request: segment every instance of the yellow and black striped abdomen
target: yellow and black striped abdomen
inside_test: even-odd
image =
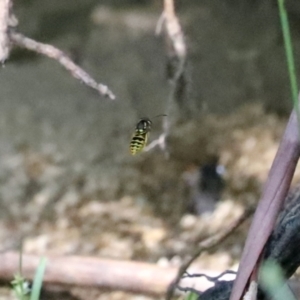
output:
[[[130,145],[130,151],[132,155],[134,155],[142,151],[145,146],[147,142],[148,137],[148,133],[137,133],[132,137]]]

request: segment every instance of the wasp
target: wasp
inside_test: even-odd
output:
[[[152,121],[148,118],[145,117],[140,119],[135,128],[135,132],[132,137],[130,144],[130,151],[132,155],[134,155],[142,151],[146,145],[148,140],[149,134],[151,130],[152,126]],[[158,115],[154,117],[165,116],[167,115],[165,115]]]

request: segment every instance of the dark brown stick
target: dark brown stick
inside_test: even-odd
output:
[[[257,262],[265,244],[273,229],[277,217],[289,189],[291,182],[300,154],[300,150],[298,124],[295,112],[293,111],[290,117],[289,121],[273,163],[260,201],[258,205],[251,225],[242,256],[237,277],[235,281],[231,295],[229,300],[240,300],[244,292],[250,276]]]
[[[18,46],[38,53],[44,55],[57,61],[68,71],[70,72],[72,76],[84,83],[86,85],[98,91],[100,94],[113,100],[115,99],[115,96],[109,88],[105,85],[97,82],[85,71],[77,65],[62,51],[49,44],[45,44],[38,42],[23,35],[19,33],[13,31],[9,31],[9,35],[10,41],[14,44]]]

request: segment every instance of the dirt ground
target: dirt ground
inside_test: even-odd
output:
[[[186,255],[198,245],[194,243],[221,230],[240,215],[244,208],[256,203],[276,151],[286,121],[271,114],[266,114],[260,106],[255,105],[246,107],[227,117],[209,116],[201,123],[210,128],[214,128],[212,142],[208,147],[217,147],[221,163],[225,168],[224,178],[226,185],[222,197],[213,213],[200,216],[190,215],[182,211],[181,216],[175,213],[176,218],[171,222],[161,216],[159,206],[152,205],[136,197],[125,194],[113,201],[104,201],[95,194],[88,193],[84,177],[73,179],[72,188],[68,187],[68,192],[55,190],[52,186],[62,172],[63,158],[55,157],[55,153],[51,154],[37,153],[27,148],[20,148],[18,152],[10,155],[6,160],[6,165],[1,168],[2,172],[9,172],[10,178],[6,185],[7,190],[14,188],[17,197],[19,188],[26,188],[28,197],[21,210],[20,204],[16,202],[4,207],[6,211],[6,218],[2,217],[0,227],[1,251],[17,249],[23,237],[23,252],[43,255],[52,254],[65,255],[69,254],[84,255],[131,260],[145,261],[160,264],[178,266]],[[249,222],[246,222],[236,233],[211,251],[203,253],[195,263],[199,268],[220,271],[237,266],[241,253]],[[155,299],[140,295],[132,295],[117,291],[111,292],[78,288],[70,289],[69,295],[65,294],[64,299]],[[140,154],[140,158],[147,155],[146,163],[152,164],[152,175],[161,174],[160,170],[163,156],[158,150]],[[178,166],[169,169],[170,174],[162,176],[176,177],[182,185],[183,174],[191,170],[190,165],[179,159],[174,159]],[[193,138],[196,133],[191,131],[195,124],[180,126],[174,132],[174,146],[180,136],[190,128]],[[8,291],[4,290],[0,299],[10,299]],[[57,293],[54,298],[50,298],[51,293],[43,299],[63,299]],[[143,179],[135,184],[143,186]],[[211,130],[206,130],[207,135],[211,137]],[[299,170],[297,170],[295,179],[299,178]],[[154,185],[156,178],[152,178]],[[168,210],[172,216],[172,209]],[[174,170],[180,170],[177,174]],[[147,177],[151,176],[145,172]]]
[[[73,5],[74,0],[52,1],[33,0],[15,5],[19,25],[18,30],[32,38],[55,45],[68,53],[93,76],[109,86],[118,96],[115,102],[104,100],[72,78],[51,60],[31,54],[15,52],[1,70],[0,111],[0,251],[18,250],[22,239],[24,253],[68,255],[88,255],[176,266],[197,246],[197,242],[220,231],[238,217],[246,207],[256,204],[278,146],[286,121],[286,114],[290,109],[288,80],[276,5],[269,1],[234,2],[206,1],[181,1],[179,16],[183,26],[189,51],[188,76],[188,97],[184,105],[189,113],[181,117],[180,123],[174,116],[170,116],[174,122],[167,143],[170,159],[158,148],[133,157],[128,152],[130,138],[139,117],[158,115],[165,112],[170,86],[166,78],[166,51],[163,39],[154,34],[162,10],[159,2],[128,1],[128,7],[119,8],[119,1],[78,0],[78,6]],[[225,188],[214,212],[196,216],[187,213],[187,204],[191,199],[186,178],[193,178],[201,166],[212,158],[218,156],[220,165],[224,166]],[[196,267],[220,272],[238,265],[250,219],[233,235],[217,247],[202,254],[195,263]],[[43,299],[149,300],[154,298],[117,291],[104,291],[79,288],[73,288],[66,292],[45,291]],[[150,137],[150,143],[161,134],[161,120],[156,119]],[[294,22],[295,54],[299,53],[297,13],[292,15]],[[12,299],[11,291],[5,287],[0,290],[0,299]],[[298,1],[289,1],[295,5],[290,10],[299,12]],[[297,168],[295,182],[299,181],[300,172]]]

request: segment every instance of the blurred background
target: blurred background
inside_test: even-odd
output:
[[[167,79],[167,50],[164,38],[154,33],[163,8],[162,1],[128,0],[29,0],[14,2],[14,10],[19,22],[18,31],[38,41],[54,45],[63,50],[98,81],[107,84],[117,96],[115,102],[105,99],[73,78],[53,60],[16,48],[0,71],[0,223],[1,251],[18,250],[23,237],[23,252],[39,254],[73,254],[142,261],[178,266],[188,251],[196,247],[200,240],[220,230],[240,215],[244,208],[256,203],[271,164],[292,105],[277,4],[276,0],[196,0],[176,1],[176,11],[185,34],[188,55],[186,68],[185,97],[171,104],[176,108],[167,116],[172,124],[167,142],[169,159],[159,147],[135,156],[130,156],[129,145],[136,124],[141,117],[150,117],[166,113],[171,86]],[[211,252],[205,253],[196,261],[200,268],[222,271],[238,263],[249,222],[239,229],[237,233]],[[127,294],[118,291],[110,292],[73,289],[65,299],[153,299],[148,297]],[[300,61],[300,3],[296,0],[288,0],[287,4],[290,20],[297,65]],[[154,118],[150,141],[157,139],[162,132],[162,118]]]

